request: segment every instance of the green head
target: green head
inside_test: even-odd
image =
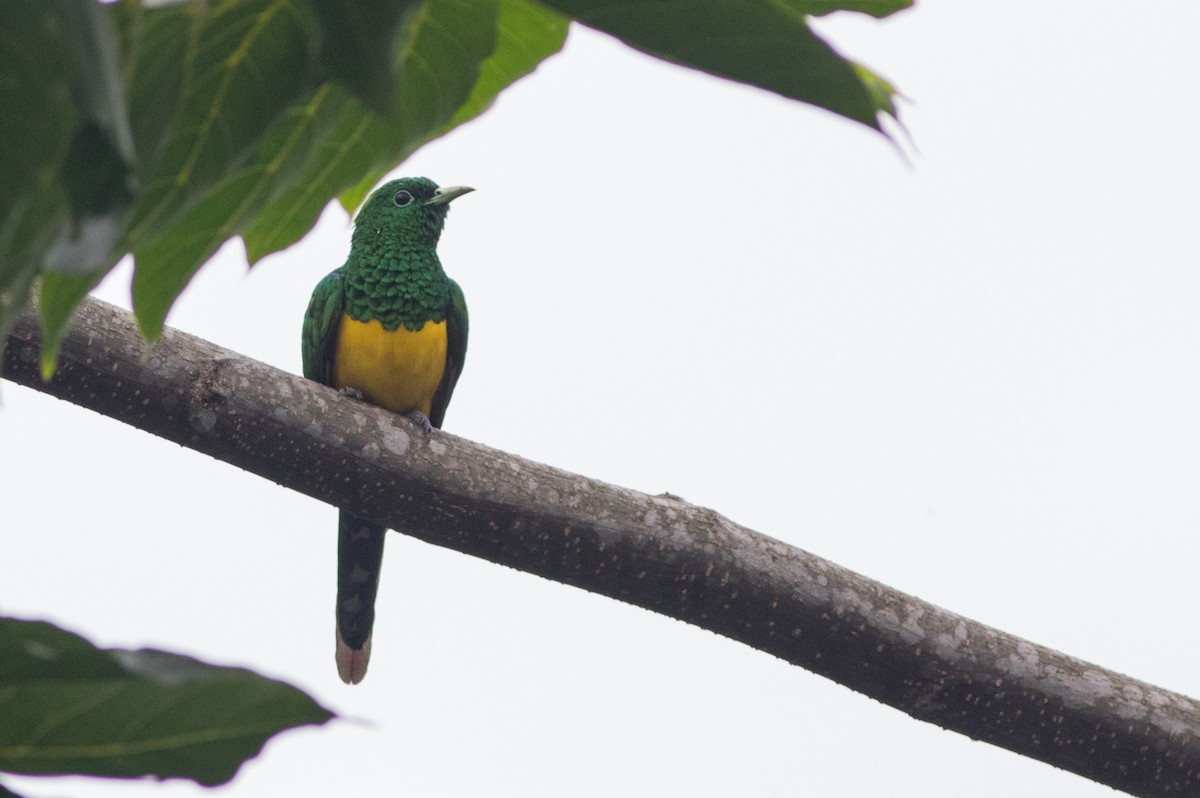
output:
[[[435,247],[439,238],[452,200],[474,189],[463,186],[440,188],[432,181],[423,177],[393,179],[382,186],[371,195],[358,215],[352,240],[354,244],[392,245],[399,249]]]

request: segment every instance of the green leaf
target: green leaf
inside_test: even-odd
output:
[[[49,381],[56,370],[59,348],[75,309],[84,296],[98,285],[114,264],[106,264],[91,272],[82,274],[51,271],[45,272],[41,278],[38,294],[38,309],[43,332],[40,355],[40,369],[43,380]]]
[[[344,0],[336,3],[317,0],[313,5],[322,32],[322,57],[328,76],[339,82],[369,108],[382,115],[390,115],[394,109],[395,79],[393,68],[399,29],[404,18],[419,8],[420,0]]]
[[[533,72],[544,60],[562,49],[568,32],[569,22],[565,17],[538,4],[524,0],[500,0],[496,46],[489,58],[482,64],[478,79],[467,102],[460,107],[452,120],[437,133],[440,135],[476,117],[489,108],[499,94],[510,85]]]
[[[323,724],[333,715],[295,688],[239,668],[215,667],[185,656],[152,650],[99,650],[82,638],[46,623],[0,618],[0,703],[4,708],[4,723],[0,725],[0,770],[30,775],[77,774],[119,777],[185,778],[210,787],[230,781],[242,763],[258,754],[269,737],[294,726]]]
[[[5,187],[0,193],[0,338],[28,301],[30,287],[46,253],[66,221],[65,202],[57,177],[78,119],[70,95],[71,58],[52,4],[39,0],[3,0],[0,9],[0,110],[0,183]]]
[[[534,71],[542,61],[561,50],[567,36],[569,21],[557,13],[526,0],[500,0],[496,47],[490,57],[482,64],[478,79],[469,97],[450,122],[430,138],[435,138],[475,118],[489,108],[499,94],[510,85]],[[385,167],[370,171],[351,188],[340,193],[339,200],[347,213],[353,213],[370,191],[391,168]]]
[[[46,255],[44,267],[49,270],[71,273],[87,272],[112,259],[132,197],[131,177],[133,165],[121,156],[111,136],[97,123],[89,121],[79,127],[74,136],[62,167],[61,183],[70,212],[69,224],[65,226]]]
[[[196,272],[227,239],[236,234],[241,224],[251,218],[274,184],[274,176],[266,167],[256,166],[231,175],[210,190],[202,203],[159,236],[135,251],[136,268],[133,283],[133,303],[139,311],[138,320],[142,333],[153,339],[161,334],[170,307]]]
[[[298,241],[334,196],[353,209],[381,176],[423,144],[486,110],[498,93],[562,47],[569,15],[663,58],[826,107],[877,129],[879,112],[895,114],[894,90],[885,80],[841,57],[810,30],[807,16],[843,9],[882,16],[906,6],[910,0],[676,0],[622,5],[611,0],[547,0],[551,9],[530,0],[354,0],[206,0],[97,4],[89,0],[8,0],[0,4],[0,41],[0,169],[11,190],[0,195],[0,331],[27,302],[34,276],[63,230],[78,248],[55,254],[55,266],[85,270],[73,280],[48,272],[41,292],[47,334],[42,366],[49,368],[74,302],[128,249],[137,255],[133,294],[139,321],[148,336],[160,333],[169,307],[197,270],[226,240],[241,233],[251,262]],[[123,124],[122,97],[127,98],[128,124]]]
[[[32,287],[37,277],[43,253],[49,248],[66,222],[65,201],[58,183],[50,182],[43,186],[41,191],[29,199],[29,203],[2,223],[6,240],[0,254],[0,340],[4,337],[16,317],[29,303]]]
[[[498,13],[497,0],[428,0],[410,22],[406,40],[395,65],[397,84],[394,119],[372,114],[340,87],[334,87],[318,106],[308,108],[314,123],[320,118],[324,129],[317,142],[315,155],[293,178],[290,185],[262,209],[243,234],[249,259],[252,263],[299,240],[310,229],[330,199],[356,183],[366,174],[392,168],[445,127],[469,97],[479,78],[481,65],[495,51]]]
[[[854,64],[855,69],[864,85],[873,96],[880,109],[894,118],[898,119],[898,113],[894,103],[897,92],[893,85],[885,79],[859,64]]]
[[[838,11],[850,11],[864,13],[879,18],[887,16],[913,5],[913,0],[773,0],[780,5],[802,14],[819,16]]]
[[[855,65],[841,56],[811,30],[805,15],[810,9],[822,13],[835,9],[832,3],[797,0],[715,0],[699,3],[689,0],[631,3],[626,0],[542,0],[547,5],[584,24],[610,34],[641,51],[678,64],[752,85],[829,110],[880,131],[879,114],[891,105],[881,103],[874,89],[865,85]],[[903,7],[903,3],[871,3],[864,0],[853,0],[841,6],[855,9],[872,8],[881,13],[886,9]]]
[[[182,23],[187,25],[186,47],[169,54],[182,61],[178,96],[170,123],[161,135],[160,152],[155,158],[133,212],[133,218],[125,240],[131,249],[160,235],[205,197],[204,193],[249,160],[262,134],[311,86],[317,63],[315,25],[307,4],[298,0],[229,0],[217,4],[199,3],[144,12],[146,27],[151,27],[163,13],[166,25],[156,36],[178,42]],[[151,111],[151,121],[134,120],[135,131],[145,138],[161,127],[161,114],[136,95],[132,107],[138,112]],[[159,65],[162,53],[139,59],[138,69]],[[134,89],[145,89],[155,76],[133,76]],[[140,49],[147,52],[151,45],[144,41]]]
[[[74,63],[72,74],[72,95],[84,121],[76,131],[62,167],[62,180],[72,219],[46,255],[45,268],[71,272],[86,272],[111,259],[111,253],[124,226],[124,217],[132,199],[132,178],[135,162],[132,136],[119,67],[120,43],[110,12],[93,0],[56,0],[60,20]]]
[[[168,131],[180,105],[184,70],[184,54],[194,48],[195,16],[190,3],[153,8],[129,9],[125,2],[113,7],[118,20],[118,28],[129,50],[125,53],[130,119],[138,165],[138,179],[143,186],[154,177],[154,171],[162,154]]]

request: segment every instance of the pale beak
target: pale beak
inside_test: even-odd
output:
[[[467,193],[474,191],[473,187],[461,186],[451,186],[437,189],[431,199],[427,201],[426,205],[436,205],[448,203],[453,200]]]

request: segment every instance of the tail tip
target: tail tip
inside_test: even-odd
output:
[[[345,642],[338,629],[336,640],[336,648],[335,657],[339,675],[344,683],[352,685],[360,683],[366,674],[371,648],[371,635],[368,636],[361,648],[353,649]]]

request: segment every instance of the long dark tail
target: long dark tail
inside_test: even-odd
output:
[[[345,511],[340,511],[338,542],[338,579],[336,613],[336,661],[341,679],[348,684],[356,684],[364,678],[370,654],[374,609],[382,562],[385,527],[357,517]]]

